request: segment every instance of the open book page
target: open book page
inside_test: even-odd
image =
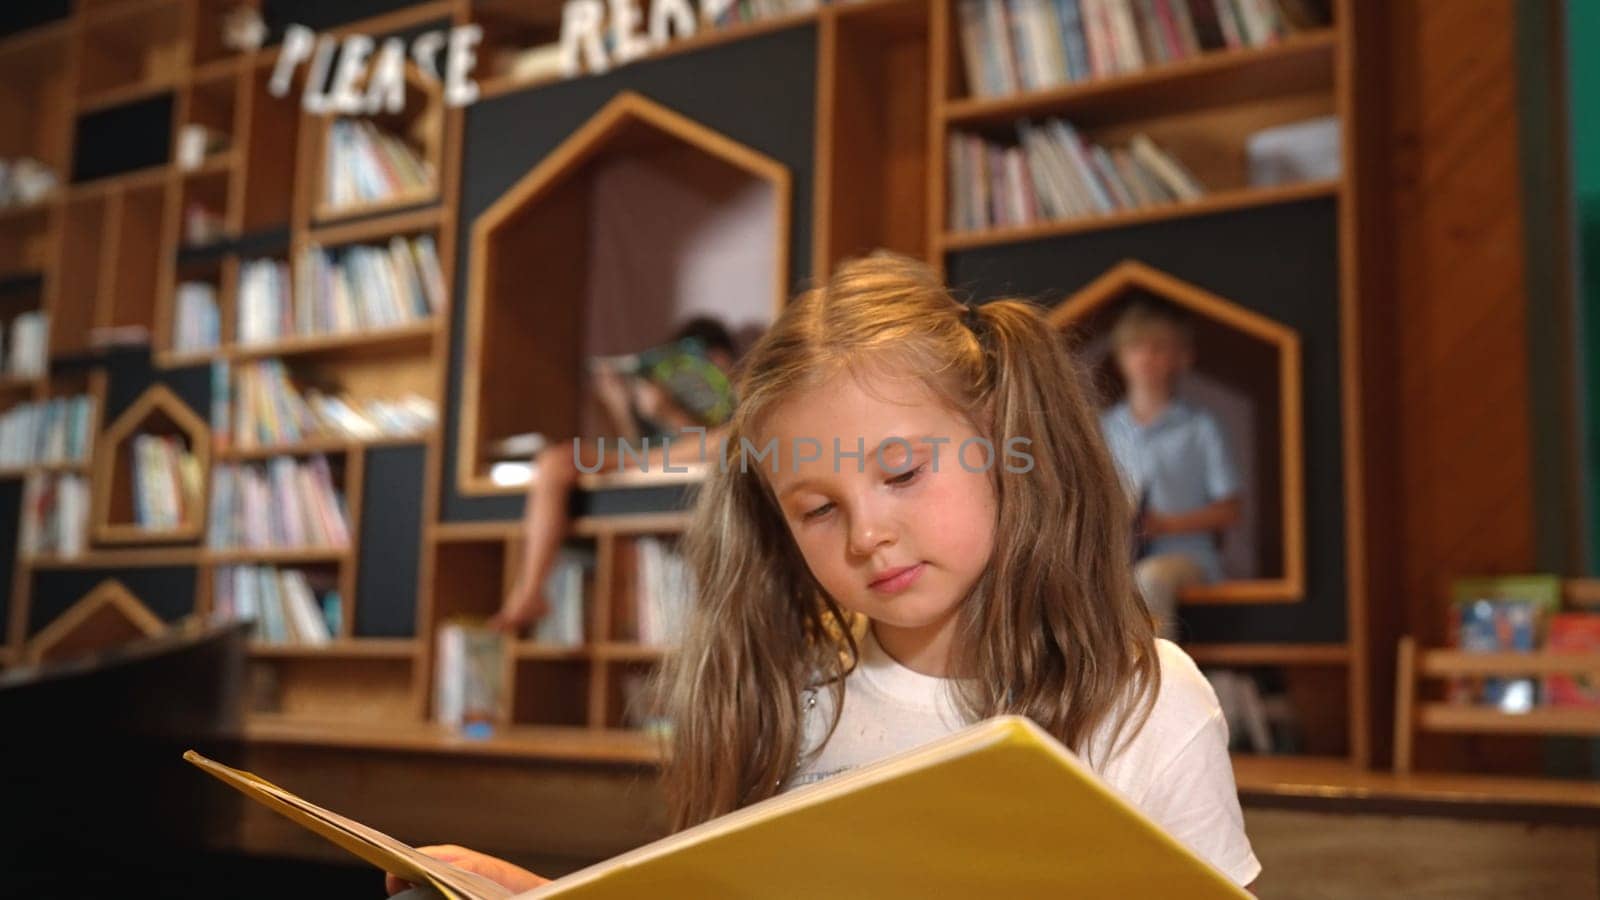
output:
[[[185,759],[246,795],[368,862],[414,883],[431,885],[452,900],[502,900],[511,896],[511,891],[481,876],[450,866],[380,832],[308,802],[295,795],[249,773],[219,764],[191,750],[184,754]]]
[[[731,813],[522,894],[515,900],[701,900],[708,897],[872,897],[876,900],[921,900],[936,896],[1030,897],[1102,896],[1136,900],[1239,900],[1249,895],[1143,815],[1036,724],[1009,715],[984,721],[940,740]]]

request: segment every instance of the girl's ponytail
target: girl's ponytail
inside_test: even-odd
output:
[[[1033,303],[1007,298],[965,308],[961,315],[983,355],[988,384],[980,408],[997,454],[994,470],[1000,510],[997,536],[1030,535],[1037,540],[1000,543],[987,580],[1004,587],[1007,599],[970,605],[975,629],[999,639],[972,642],[972,668],[982,674],[973,704],[981,713],[1014,712],[1034,718],[1069,746],[1087,752],[1086,738],[1128,695],[1132,683],[1136,699],[1152,700],[1159,685],[1159,668],[1153,652],[1154,627],[1133,583],[1129,536],[1132,532],[1130,505],[1104,442],[1085,374]],[[1137,729],[1112,729],[1126,735]]]

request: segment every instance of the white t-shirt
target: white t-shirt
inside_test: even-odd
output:
[[[1162,685],[1148,719],[1113,758],[1105,760],[1104,748],[1110,736],[1104,728],[1091,739],[1089,763],[1105,782],[1162,827],[1239,885],[1249,885],[1261,870],[1246,835],[1227,748],[1227,727],[1212,687],[1185,652],[1167,640],[1157,640]],[[832,693],[827,690],[814,691],[815,703],[806,714],[802,763],[784,789],[811,783],[934,740],[968,725],[956,710],[945,679],[924,675],[902,666],[884,651],[870,631],[861,643],[861,661],[847,679],[842,714],[832,738],[817,752],[831,717]]]

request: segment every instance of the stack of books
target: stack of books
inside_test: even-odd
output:
[[[669,541],[654,537],[640,537],[635,543],[638,580],[635,594],[638,640],[643,646],[666,647],[676,644],[694,597],[693,579],[685,561]]]
[[[960,40],[967,83],[973,95],[990,97],[1139,72],[1147,67],[1190,59],[1210,51],[1270,46],[1294,32],[1326,26],[1332,20],[1327,0],[960,0],[957,6]]]
[[[203,475],[198,458],[178,435],[136,435],[130,446],[135,525],[145,531],[173,531],[188,522],[196,521],[200,511]]]
[[[316,454],[302,463],[288,457],[278,457],[266,462],[216,466],[213,479],[208,544],[215,549],[255,549],[346,548],[351,540],[343,497],[337,490],[326,458]]]
[[[1128,146],[1111,148],[1085,141],[1072,125],[1058,118],[1038,123],[1018,123],[1019,143],[1007,146],[990,142],[975,134],[952,132],[949,137],[949,227],[954,231],[969,231],[1089,217],[1195,200],[1205,195],[1205,188],[1186,167],[1143,134],[1136,135]]]
[[[0,416],[0,468],[14,469],[37,465],[59,465],[85,462],[88,456],[92,439],[93,400],[88,394],[56,398],[44,403],[27,403],[14,407]]]
[[[48,366],[48,315],[41,311],[31,311],[17,316],[12,323],[8,351],[5,361],[5,373],[13,377],[23,378],[44,376]]]
[[[292,306],[290,266],[285,260],[259,259],[244,262],[240,268],[237,295],[237,307],[236,340],[243,345],[270,343],[294,332],[294,319]]]
[[[28,477],[24,491],[20,550],[26,556],[58,555],[64,557],[76,557],[85,550],[89,506],[88,481],[84,476],[72,474],[37,473]]]
[[[213,616],[219,622],[254,621],[254,639],[267,643],[317,645],[329,643],[341,631],[342,599],[338,590],[301,570],[245,565],[220,567],[214,571]]]
[[[216,349],[220,342],[220,320],[215,286],[207,282],[187,281],[178,285],[176,296],[173,341],[173,350],[178,353],[201,353]]]
[[[269,359],[238,366],[232,378],[225,363],[213,368],[212,429],[222,445],[231,434],[233,446],[243,449],[280,446],[320,438],[339,439],[358,442],[390,438],[416,437],[433,429],[437,421],[437,405],[429,399],[408,393],[395,398],[358,398],[310,389],[303,392],[295,386],[281,360]]]
[[[430,190],[436,181],[430,162],[402,139],[381,129],[369,120],[342,118],[332,122],[327,134],[326,171],[324,181],[324,203],[334,207],[380,203],[399,197],[419,194]]]
[[[344,334],[381,329],[426,320],[445,306],[445,286],[433,237],[424,234],[408,239],[396,235],[387,246],[356,246],[332,252],[313,245],[296,260],[296,286],[298,297],[292,326],[299,335]]]

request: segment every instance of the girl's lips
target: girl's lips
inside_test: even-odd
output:
[[[923,570],[925,564],[919,563],[914,565],[895,570],[869,584],[871,589],[881,593],[894,594],[904,591],[917,581]]]

